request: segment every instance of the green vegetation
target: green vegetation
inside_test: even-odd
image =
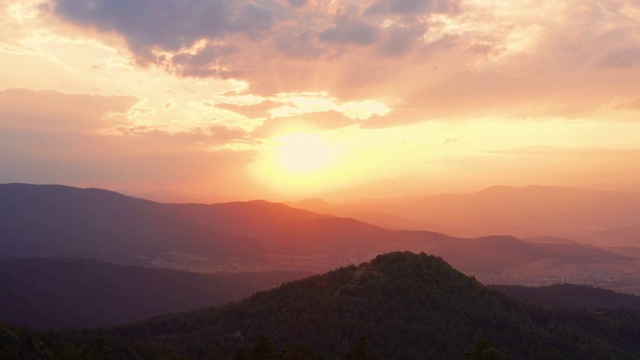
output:
[[[81,328],[114,325],[127,321],[169,313],[223,305],[246,297],[257,291],[270,289],[285,281],[306,277],[309,273],[291,272],[236,273],[201,274],[175,270],[112,264],[90,259],[60,258],[0,259],[0,321],[42,329]]]
[[[351,266],[303,280],[287,283],[274,290],[258,293],[248,299],[222,307],[160,317],[116,327],[90,330],[40,333],[13,327],[3,327],[3,349],[20,358],[41,358],[154,359],[459,359],[637,359],[640,355],[640,314],[623,310],[592,312],[551,309],[517,300],[483,286],[475,280],[457,271],[441,259],[427,255],[396,252],[380,256],[359,266]]]
[[[634,295],[618,293],[611,290],[603,289],[587,285],[563,284],[557,284],[553,285],[537,287],[532,287],[517,285],[489,285],[490,288],[497,290],[511,296],[532,301],[545,306],[569,308],[578,310],[583,309],[591,310],[604,309],[624,309],[640,311],[640,297]]]

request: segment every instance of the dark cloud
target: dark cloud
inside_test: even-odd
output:
[[[296,8],[304,6],[308,3],[308,0],[289,0],[289,4],[293,7],[297,7]]]
[[[229,20],[229,31],[243,34],[253,38],[258,37],[263,33],[271,29],[277,21],[275,12],[277,7],[273,4],[264,5],[251,1],[232,12],[232,16]]]
[[[354,19],[338,18],[335,25],[329,28],[325,29],[319,33],[319,39],[322,41],[337,44],[371,45],[377,41],[379,37],[379,28],[373,25],[367,23],[360,20]]]
[[[413,49],[417,40],[426,30],[426,26],[402,27],[404,26],[392,26],[387,29],[384,41],[380,44],[379,53],[384,56],[395,57],[405,55]]]
[[[240,75],[238,71],[229,71],[225,65],[229,63],[230,59],[238,52],[237,48],[231,46],[209,44],[198,52],[194,54],[190,53],[180,53],[171,57],[169,61],[169,68],[183,76],[202,77],[216,76],[223,78],[228,78]]]
[[[317,43],[317,35],[313,32],[309,30],[305,30],[300,33],[293,33],[289,31],[279,34],[274,40],[276,49],[280,52],[291,58],[317,58],[325,53],[326,49],[318,44]]]
[[[55,0],[53,9],[58,16],[80,25],[93,27],[106,32],[114,31],[123,35],[132,51],[138,56],[138,60],[145,62],[152,62],[156,60],[152,50],[156,48],[171,51],[178,51],[185,47],[189,47],[201,39],[220,39],[229,34],[241,34],[254,38],[271,28],[275,23],[274,5],[266,6],[250,1],[210,0],[206,1],[194,0],[183,0],[179,1],[169,0]]]
[[[640,65],[640,43],[634,45],[636,46],[617,50],[613,50],[605,54],[599,59],[598,64],[603,67],[618,68],[625,68],[634,67]]]
[[[299,89],[284,88],[285,83],[300,87],[306,80],[294,82],[288,80],[292,67],[304,72],[299,77],[309,78],[315,70],[314,61],[334,62],[347,56],[360,59],[364,56],[402,57],[425,47],[422,40],[427,28],[430,13],[455,13],[459,6],[456,0],[404,1],[376,0],[370,6],[362,2],[348,1],[332,4],[302,0],[89,0],[52,0],[51,11],[61,19],[79,25],[122,36],[138,64],[144,66],[155,64],[178,76],[230,78],[249,80],[252,90],[279,87],[276,92],[307,91],[314,90],[304,86]],[[260,93],[268,96],[275,92]],[[384,24],[389,19],[393,25]],[[273,69],[285,70],[284,74]]]
[[[460,11],[460,0],[375,0],[366,11],[367,14],[396,14],[408,16],[422,15],[426,13],[441,13],[454,14]]]

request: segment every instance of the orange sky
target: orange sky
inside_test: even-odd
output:
[[[333,199],[398,196],[444,192],[470,192],[495,184],[516,185],[539,184],[640,190],[640,3],[631,0],[587,1],[374,0],[366,1],[278,0],[233,1],[101,0],[0,1],[0,182],[58,183],[85,187],[94,186],[133,193],[160,190],[213,195],[226,199],[292,200],[318,196]]]

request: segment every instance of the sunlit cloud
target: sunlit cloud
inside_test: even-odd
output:
[[[272,102],[286,104],[280,107],[274,108],[268,111],[270,115],[274,118],[298,116],[310,113],[334,111],[352,119],[361,120],[365,120],[375,115],[385,116],[392,110],[381,101],[372,100],[341,102],[337,99],[328,95],[327,93],[294,93],[292,94],[280,94],[269,98]]]

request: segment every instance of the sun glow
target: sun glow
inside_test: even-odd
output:
[[[276,155],[279,163],[283,170],[294,173],[301,173],[321,170],[330,166],[334,156],[334,150],[328,142],[318,135],[314,134],[293,134],[284,136],[280,140],[280,144],[276,150]]]
[[[342,152],[339,145],[321,133],[293,133],[280,136],[274,139],[272,145],[250,169],[250,173],[258,179],[265,185],[281,193],[286,193],[290,195],[303,196],[319,193],[329,188],[336,187],[335,183],[343,176],[341,169],[342,165]]]

